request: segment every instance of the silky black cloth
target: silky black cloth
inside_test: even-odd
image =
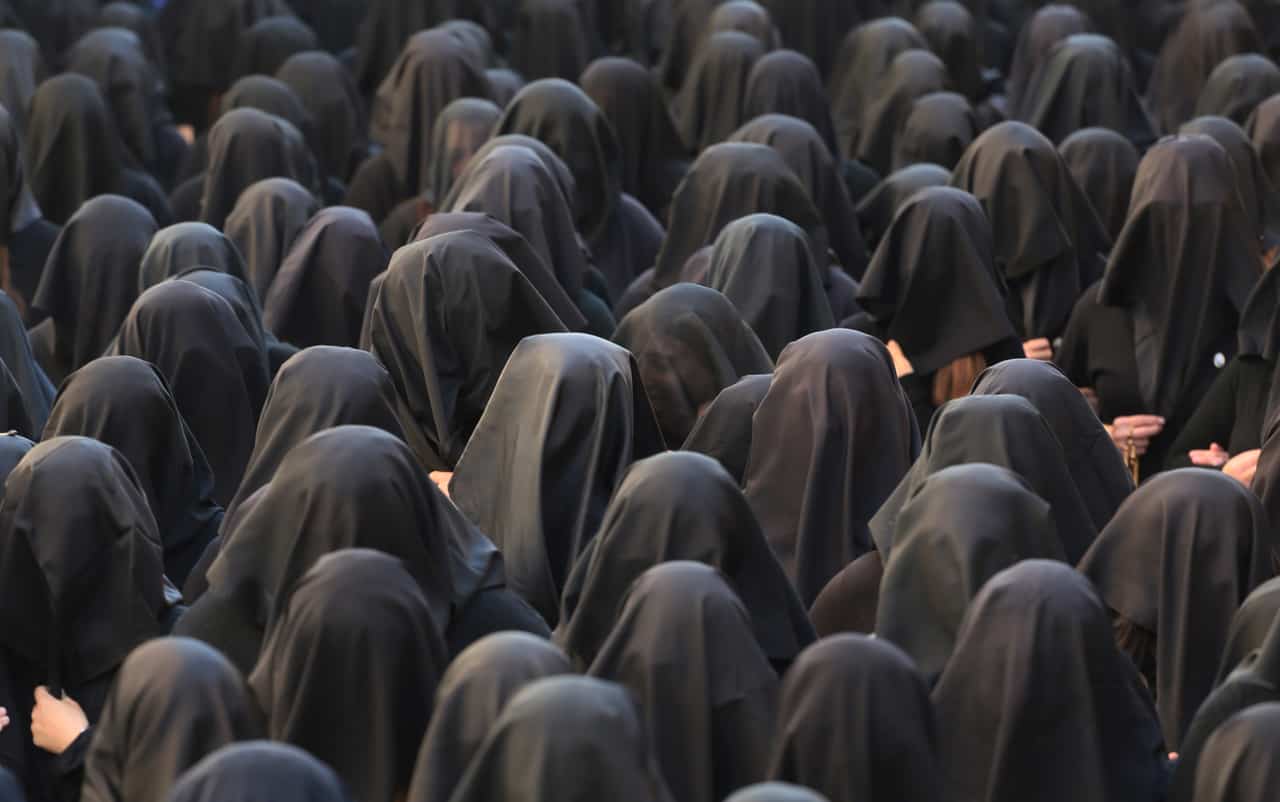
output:
[[[902,121],[894,146],[893,165],[895,171],[916,164],[934,164],[950,170],[954,168],[980,131],[980,125],[974,110],[964,96],[953,92],[931,92],[913,101],[910,110]]]
[[[769,782],[758,783],[739,790],[727,798],[726,802],[828,802],[825,797],[815,791],[804,787],[783,782],[773,781]]]
[[[518,692],[503,710],[450,799],[459,802],[479,802],[499,798],[513,802],[583,802],[605,798],[622,802],[672,802],[652,753],[651,738],[626,689],[612,683],[581,677],[549,677],[533,682]]]
[[[222,509],[213,501],[214,475],[196,438],[184,420],[164,378],[155,367],[138,359],[123,356],[98,358],[69,376],[60,389],[42,438],[77,435],[94,438],[115,448],[130,464],[151,508],[163,546],[165,574],[180,587],[222,521]]]
[[[928,43],[916,28],[907,21],[897,17],[888,17],[863,23],[845,35],[828,78],[828,89],[838,134],[840,151],[847,159],[856,153],[863,133],[864,115],[879,93],[879,85],[897,56],[907,50],[928,48]]]
[[[941,783],[959,798],[995,802],[1022,800],[1153,800],[1163,798],[1165,755],[1155,711],[1131,664],[1113,643],[1106,609],[1086,579],[1064,564],[1031,559],[995,575],[971,603],[958,632],[955,652],[933,693],[939,723]]]
[[[849,2],[831,2],[827,0],[763,0],[763,4],[770,12],[780,31],[784,45],[802,52],[814,61],[824,76],[832,70],[842,38],[851,29],[862,22],[885,16],[890,12],[892,4],[886,0],[853,0]]]
[[[218,270],[243,281],[247,280],[247,272],[242,254],[232,240],[216,228],[204,223],[184,222],[164,228],[155,233],[142,256],[139,268],[138,289],[140,293],[165,280],[196,268]]]
[[[916,101],[929,94],[947,90],[949,86],[946,66],[935,54],[922,49],[909,49],[898,54],[891,62],[869,98],[861,116],[857,145],[848,154],[882,175],[887,174],[893,166],[894,146]]]
[[[1102,258],[1111,245],[1095,214],[1051,142],[1029,126],[1015,121],[995,126],[976,139],[954,170],[952,185],[971,193],[982,203],[993,226],[996,265],[1009,285],[1010,315],[1022,338],[1056,338],[1065,329],[1077,297],[1101,276]]]
[[[197,285],[219,296],[229,303],[244,329],[256,345],[266,351],[272,377],[278,372],[280,366],[298,351],[292,346],[281,342],[263,326],[261,308],[257,298],[246,282],[227,272],[205,267],[200,267],[187,270],[176,277]]]
[[[656,64],[654,70],[669,96],[678,93],[688,78],[694,62],[708,34],[710,19],[722,0],[672,0],[661,23],[666,35],[660,62]]]
[[[927,686],[909,658],[889,642],[856,635],[834,635],[806,648],[786,675],[781,692],[778,730],[769,767],[769,778],[797,783],[817,790],[832,802],[855,802],[868,799],[908,799],[926,802],[942,799],[937,760],[938,733]]]
[[[1070,135],[1059,144],[1058,149],[1067,168],[1095,211],[1106,234],[1113,241],[1118,237],[1124,225],[1141,155],[1133,143],[1117,132],[1104,128],[1084,128]]]
[[[951,466],[930,476],[901,510],[894,535],[894,547],[881,579],[875,633],[903,649],[913,660],[930,686],[938,680],[952,653],[964,612],[989,578],[1026,558],[1066,560],[1048,504],[1031,490],[1025,481],[1009,470],[985,464]]]
[[[188,281],[167,281],[142,294],[125,319],[109,354],[137,357],[154,365],[166,379],[181,413],[209,461],[215,477],[213,498],[223,505],[230,500],[240,482],[253,444],[253,432],[270,382],[267,355],[241,323],[231,305],[216,294]]]
[[[430,719],[436,686],[448,661],[448,653],[431,604],[408,567],[392,556],[367,549],[344,549],[320,558],[298,581],[286,601],[278,604],[250,683],[267,716],[268,733],[275,740],[299,746],[331,765],[359,800],[392,802],[408,789],[421,736]],[[348,695],[353,686],[363,689],[358,698]],[[335,728],[335,708],[343,725]]]
[[[1280,186],[1280,98],[1266,100],[1259,104],[1247,121],[1245,126],[1264,169],[1273,186]]]
[[[607,502],[632,462],[663,450],[665,446],[633,356],[621,348],[594,337],[578,334],[546,334],[524,338],[512,351],[457,466],[450,489],[452,501],[503,550],[510,586],[552,625],[559,619],[561,593],[573,564],[600,527]]]
[[[917,192],[928,187],[944,187],[949,185],[951,178],[950,170],[939,165],[928,163],[914,165],[897,170],[878,182],[857,204],[856,213],[865,241],[870,248],[875,249],[889,228],[897,212],[908,199]]]
[[[1071,476],[1064,452],[1049,424],[1027,399],[1014,395],[971,396],[944,404],[932,420],[919,458],[868,525],[881,556],[891,561],[901,512],[930,475],[950,466],[981,462],[1007,468],[1020,476],[1035,493],[1050,504],[1058,538],[1069,563],[1079,559],[1094,540],[1097,530]]]
[[[302,750],[289,745],[265,741],[253,741],[224,747],[198,763],[182,775],[166,797],[169,802],[350,802],[350,798],[337,775],[326,765]]]
[[[754,415],[769,388],[772,375],[748,375],[721,391],[702,412],[681,449],[704,454],[718,460],[738,485],[742,484],[749,459]]]
[[[796,594],[764,538],[743,495],[725,471],[709,457],[685,452],[673,452],[639,462],[629,471],[610,502],[598,534],[578,560],[565,588],[557,639],[578,668],[586,668],[596,659],[621,611],[629,585],[649,567],[673,560],[695,560],[721,570],[746,607],[760,648],[776,668],[785,668],[815,636]]]
[[[747,86],[754,65],[766,52],[764,46],[752,36],[735,30],[711,35],[698,50],[690,72],[672,106],[676,124],[685,146],[692,152],[699,153],[718,143],[725,141],[744,121]]]
[[[813,62],[803,55],[791,50],[780,50],[765,55],[753,66],[746,85],[743,109],[743,120],[748,121],[767,114],[785,115],[808,122],[817,130],[829,152],[836,153],[838,148],[834,124],[822,77]]]
[[[1132,481],[1119,453],[1102,424],[1079,392],[1061,372],[1050,363],[1025,359],[1007,360],[985,370],[977,379],[971,392],[975,395],[1019,395],[1030,401],[1045,419],[1061,445],[1072,479],[1096,527],[1100,532],[1132,490]]]
[[[361,149],[366,146],[367,122],[362,100],[352,77],[343,64],[330,54],[313,51],[294,55],[284,62],[275,74],[276,78],[288,85],[305,107],[313,122],[311,147],[322,174],[344,182],[350,177]]]
[[[226,658],[205,644],[185,638],[164,638],[151,641],[134,650],[123,663],[104,707],[86,758],[85,782],[81,797],[84,802],[164,802],[172,786],[184,772],[221,747],[264,735],[262,717],[243,677]]]
[[[261,301],[266,299],[282,263],[308,222],[320,209],[320,204],[308,189],[292,179],[281,177],[261,180],[245,188],[226,217],[223,229],[245,259],[247,282]]]
[[[830,248],[843,271],[859,280],[865,271],[868,255],[859,226],[854,224],[855,213],[841,169],[834,154],[824,143],[816,128],[803,120],[780,114],[769,114],[756,118],[735,132],[730,141],[767,145],[773,148],[801,181],[825,223]]]
[[[620,323],[613,341],[632,352],[639,366],[641,376],[666,442],[674,445],[686,441],[702,410],[726,388],[744,376],[771,372],[774,364],[752,330],[730,300],[712,289],[691,284],[678,284],[661,291],[632,311]]]
[[[35,437],[38,431],[43,429],[53,403],[55,388],[37,362],[17,307],[8,296],[0,291],[0,360],[11,376],[15,385],[20,392],[26,418],[31,428],[31,437]]]
[[[1280,610],[1280,579],[1274,578],[1264,582],[1254,589],[1235,612],[1228,635],[1222,661],[1217,674],[1216,685],[1220,687],[1240,668],[1245,668],[1250,656],[1263,646]]]
[[[1261,244],[1259,248],[1265,252],[1280,244],[1280,199],[1246,133],[1236,122],[1221,116],[1203,116],[1182,125],[1179,134],[1200,134],[1215,140],[1228,154],[1235,176],[1235,186],[1245,213],[1249,230]],[[1242,320],[1242,329],[1248,325]],[[1264,253],[1261,259],[1270,258]]]
[[[1021,108],[1035,75],[1053,52],[1055,45],[1073,35],[1092,32],[1095,27],[1091,18],[1074,3],[1053,3],[1037,9],[1016,32],[1017,40],[1005,82],[1005,90],[1008,108],[1013,109]]]
[[[1261,447],[1275,369],[1275,361],[1254,355],[1237,355],[1218,375],[1191,417],[1181,429],[1169,449],[1165,464],[1166,468],[1192,467],[1190,452],[1205,448],[1207,444],[1217,443],[1233,456]]]
[[[621,186],[623,191],[635,197],[653,213],[661,217],[688,165],[689,155],[677,131],[657,80],[637,62],[618,58],[605,58],[593,62],[580,78],[581,87],[606,116],[616,136],[621,154]]]
[[[0,31],[0,87],[0,101],[16,122],[20,131],[26,132],[28,116],[28,105],[37,87],[46,78],[46,66],[38,43],[25,31],[7,28]]]
[[[385,77],[394,72],[397,59],[414,46],[410,43],[413,37],[426,29],[457,16],[457,0],[428,0],[428,2],[404,3],[399,0],[374,0],[367,4],[357,35],[356,47],[357,57],[354,72],[359,90],[366,97],[372,97]]]
[[[1275,750],[1280,744],[1280,704],[1264,703],[1247,709],[1226,721],[1206,742],[1202,758],[1203,766],[1196,776],[1195,795],[1196,802],[1261,802],[1269,797],[1280,778],[1274,759]]]
[[[459,98],[446,105],[436,118],[431,138],[432,155],[430,159],[430,176],[420,199],[414,199],[414,203],[425,201],[434,208],[447,197],[455,180],[470,159],[488,140],[503,114],[502,108],[490,100],[479,98]]]
[[[4,278],[4,289],[19,296],[24,308],[32,299],[57,229],[45,220],[27,181],[23,159],[22,136],[19,119],[0,105],[0,245],[8,249],[7,274]]]
[[[473,232],[453,232],[418,241],[396,252],[368,310],[367,342],[362,343],[389,369],[401,400],[400,416],[408,439],[423,465],[431,471],[456,467],[513,351],[525,337],[565,331],[564,326],[521,272],[490,239]]]
[[[937,0],[919,5],[914,18],[914,23],[929,44],[929,48],[943,60],[947,67],[950,84],[958,92],[975,103],[981,101],[986,93],[982,72],[983,32],[980,28],[980,22],[963,3],[952,0]],[[968,3],[972,7],[981,8],[981,3]]]
[[[1195,112],[1196,116],[1212,115],[1226,117],[1242,126],[1258,105],[1280,91],[1280,69],[1267,57],[1254,53],[1245,53],[1227,58],[1220,62],[1209,75],[1196,103]]]
[[[719,802],[735,790],[764,778],[775,722],[779,679],[756,641],[749,613],[717,569],[697,562],[675,561],[652,567],[635,580],[617,614],[617,621],[590,668],[588,675],[618,682],[634,694],[654,739],[663,775],[676,798],[693,802]]]
[[[897,341],[918,375],[928,376],[960,357],[1013,341],[1017,335],[1006,311],[1003,281],[997,270],[992,227],[979,202],[966,192],[950,188],[926,188],[910,196],[899,208],[873,256],[856,300],[882,331],[883,339]]]
[[[880,584],[883,577],[884,565],[878,552],[871,551],[856,559],[833,577],[817,596],[809,611],[809,616],[819,637],[823,638],[840,633],[871,634],[875,632]]]
[[[1246,488],[1222,473],[1200,469],[1186,469],[1164,473],[1148,481],[1125,502],[1082,561],[1079,569],[1093,582],[1108,609],[1155,638],[1153,688],[1168,749],[1176,752],[1196,710],[1212,690],[1234,612],[1252,589],[1275,574],[1277,550],[1261,504]]]
[[[560,649],[544,639],[517,632],[502,632],[485,637],[468,647],[451,662],[438,685],[431,723],[423,739],[408,797],[409,802],[447,802],[506,705],[523,687],[539,679],[573,673],[568,659]]]
[[[285,253],[264,300],[263,323],[277,336],[301,348],[317,345],[355,346],[359,340],[361,325],[372,279],[387,268],[388,256],[372,220],[362,211],[346,207],[329,207],[313,215],[296,235]]]
[[[235,57],[232,66],[232,74],[239,78],[251,75],[273,75],[291,56],[304,52],[318,50],[319,43],[316,33],[305,23],[291,14],[266,17],[258,20],[244,30],[237,38]]]
[[[55,385],[70,373],[104,353],[138,295],[138,274],[141,259],[158,227],[153,217],[140,204],[118,196],[96,198],[80,208],[60,233],[49,256],[32,306],[49,317],[32,331],[32,346],[39,362]]]
[[[252,108],[238,108],[225,113],[212,128],[209,135],[209,166],[203,181],[200,220],[221,229],[243,191],[259,181],[271,178],[289,178],[308,188],[315,184],[316,165],[302,134],[297,128],[283,119]]]
[[[832,330],[803,337],[783,351],[767,393],[753,417],[750,457],[743,481],[744,492],[772,548],[807,608],[835,573],[873,547],[867,524],[907,471],[918,452],[919,438],[909,403],[897,381],[887,349],[871,336],[846,330]]]
[[[599,31],[594,27],[593,2],[581,0],[518,0],[515,23],[511,35],[509,59],[513,68],[530,81],[548,78],[575,80],[600,50]]]

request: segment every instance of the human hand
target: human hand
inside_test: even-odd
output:
[[[1212,443],[1209,449],[1199,449],[1190,451],[1188,455],[1193,465],[1206,468],[1221,469],[1231,459],[1231,455],[1217,443]]]
[[[1251,488],[1261,453],[1261,449],[1253,449],[1242,453],[1230,459],[1222,468],[1222,472],[1242,483],[1246,487]]]
[[[1131,444],[1137,456],[1146,455],[1152,440],[1161,433],[1165,424],[1164,417],[1151,415],[1120,416],[1114,420],[1109,430],[1113,442],[1124,455]]]
[[[450,498],[449,486],[453,476],[453,472],[439,471],[434,471],[429,474],[430,479],[447,498]]]
[[[10,723],[10,719],[6,708],[0,707],[0,732],[7,728]]]
[[[1037,338],[1023,342],[1024,354],[1026,358],[1042,361],[1051,361],[1053,358],[1053,350],[1051,341],[1046,338]]]
[[[890,340],[886,344],[888,350],[892,358],[896,373],[899,378],[909,375],[914,374],[914,368],[906,356],[901,347],[896,340]]]
[[[31,732],[35,745],[47,752],[54,754],[62,754],[89,725],[86,715],[80,705],[74,700],[64,694],[61,698],[53,697],[45,686],[39,686],[34,690],[35,705],[32,712]]]

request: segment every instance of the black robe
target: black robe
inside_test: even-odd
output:
[[[224,226],[242,193],[257,182],[271,178],[291,179],[309,190],[316,185],[316,165],[302,134],[297,128],[282,118],[251,108],[237,108],[224,114],[210,131],[208,168],[202,181],[200,220],[220,229]]]
[[[225,220],[223,230],[244,257],[248,283],[258,300],[265,301],[281,265],[292,246],[321,206],[315,196],[302,185],[288,178],[279,177],[261,180],[246,187],[237,200]]]
[[[301,749],[289,745],[262,740],[226,746],[206,758],[184,773],[171,789],[169,799],[173,802],[352,802],[342,782],[331,768]]]
[[[161,229],[154,235],[142,256],[139,268],[138,289],[140,293],[161,282],[195,268],[202,268],[220,271],[243,281],[247,280],[247,272],[242,255],[233,241],[220,231],[205,223],[183,222]]]
[[[1119,236],[1126,219],[1134,181],[1140,160],[1140,154],[1137,148],[1121,134],[1106,128],[1085,128],[1070,135],[1059,144],[1058,149],[1066,166],[1096,213],[1099,221],[1108,237],[1113,241]]]
[[[720,392],[702,412],[681,449],[707,455],[717,460],[731,476],[737,485],[741,485],[746,471],[750,452],[754,415],[769,388],[772,378],[771,374],[747,376]]]
[[[974,110],[964,96],[953,92],[933,92],[915,99],[902,122],[894,146],[892,163],[895,171],[917,164],[934,164],[949,170],[954,169],[967,149],[979,133],[980,125]]]

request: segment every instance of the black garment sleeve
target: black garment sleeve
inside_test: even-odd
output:
[[[94,727],[90,726],[75,739],[62,754],[55,756],[50,765],[55,778],[59,802],[78,802],[84,775],[84,764],[88,749],[92,739]]]
[[[1188,451],[1207,448],[1215,442],[1228,450],[1236,416],[1236,407],[1242,363],[1236,358],[1219,374],[1187,423],[1183,428],[1171,447],[1165,464],[1166,470],[1192,466]]]

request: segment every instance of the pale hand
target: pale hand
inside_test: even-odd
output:
[[[899,378],[909,375],[914,374],[914,368],[906,356],[901,347],[896,340],[891,340],[886,344],[889,352],[892,358],[896,373]]]
[[[1151,441],[1162,432],[1165,424],[1164,418],[1152,415],[1136,415],[1116,418],[1108,429],[1114,444],[1125,455],[1131,443],[1137,456],[1146,455]]]
[[[1051,341],[1046,338],[1036,338],[1023,343],[1024,354],[1026,358],[1041,361],[1051,361],[1053,358],[1053,350]]]
[[[80,705],[65,694],[59,699],[51,695],[45,686],[39,686],[34,691],[35,705],[32,712],[31,729],[33,740],[36,746],[51,754],[61,754],[90,726],[86,716]]]
[[[1254,449],[1237,455],[1229,460],[1222,468],[1223,472],[1238,481],[1246,487],[1251,487],[1261,453],[1261,449]]]
[[[10,723],[10,720],[7,709],[0,707],[0,732],[7,728]]]
[[[449,486],[453,476],[453,472],[438,471],[434,471],[429,474],[430,479],[447,498],[450,497]]]
[[[1232,456],[1219,443],[1212,443],[1209,449],[1195,450],[1190,451],[1188,455],[1193,465],[1200,467],[1219,469],[1226,465]]]

